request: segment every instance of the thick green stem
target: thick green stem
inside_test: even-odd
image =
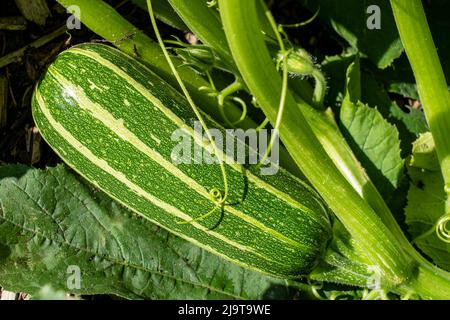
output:
[[[450,193],[450,96],[446,80],[432,36],[427,20],[421,0],[391,0],[393,11],[402,42],[407,54],[415,76],[421,101],[436,145],[437,152],[441,165],[442,172],[447,188],[446,192]]]
[[[423,299],[446,300],[450,300],[450,274],[439,269],[428,263],[428,264],[421,263],[417,269],[415,275],[404,285],[397,288],[396,292],[402,295],[412,294],[416,294]]]
[[[245,89],[245,85],[240,78],[236,78],[236,80],[228,86],[221,91],[218,97],[218,99],[219,105],[223,105],[226,97],[235,93],[240,90],[241,90]]]
[[[417,292],[421,292],[421,296],[427,298],[436,298],[449,297],[450,290],[447,290],[450,283],[450,275],[446,272],[434,266],[419,254],[409,242],[387,206],[384,200],[352,152],[351,148],[347,144],[335,122],[333,116],[329,111],[321,112],[306,104],[299,99],[299,106],[308,123],[311,127],[322,145],[335,164],[351,185],[376,212],[383,222],[393,234],[404,250],[419,264],[417,278],[412,286],[416,287]],[[432,289],[433,284],[440,283],[441,289]],[[300,94],[302,98],[310,96],[309,94]],[[260,5],[256,10],[261,11]],[[258,12],[259,16],[261,22],[261,13]]]
[[[280,128],[280,135],[288,150],[303,172],[356,240],[371,262],[378,267],[389,284],[400,284],[410,276],[412,267],[411,260],[407,257],[394,237],[371,208],[358,194],[339,171],[326,153],[305,119],[292,95],[288,93],[286,97],[285,115],[283,124]],[[219,0],[220,11],[224,28],[232,54],[242,76],[251,92],[256,98],[267,117],[274,123],[278,112],[277,108],[281,93],[281,79],[274,65],[259,28],[255,0]]]

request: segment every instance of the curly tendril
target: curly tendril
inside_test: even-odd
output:
[[[327,298],[322,296],[320,291],[322,290],[324,286],[323,282],[311,280],[310,278],[307,278],[308,285],[310,286],[311,292],[316,299],[319,300],[327,300]]]
[[[222,209],[225,204],[226,199],[224,197],[222,193],[219,189],[215,188],[214,188],[209,191],[210,196],[210,199],[215,203],[215,207],[212,210],[205,214],[191,220],[187,221],[181,221],[177,223],[181,225],[186,224],[191,224],[194,222],[200,221],[205,219],[214,214],[217,210]]]
[[[447,243],[450,243],[450,214],[446,214],[439,219],[436,225],[436,233],[440,240],[441,240]]]
[[[246,118],[247,114],[248,107],[244,100],[238,97],[232,95],[235,93],[246,88],[243,80],[238,77],[235,80],[235,81],[218,93],[217,97],[218,99],[219,109],[222,117],[230,126],[234,127],[240,123]],[[225,102],[230,100],[235,102],[239,104],[242,109],[242,113],[238,120],[234,121],[230,121],[224,110]]]
[[[207,73],[208,80],[210,83],[210,87],[203,86],[198,89],[201,91],[207,92],[208,96],[215,97],[218,99],[218,103],[220,115],[228,126],[235,127],[247,118],[248,108],[247,103],[242,99],[232,94],[240,90],[246,89],[241,79],[237,79],[231,84],[227,87],[221,91],[217,90],[211,77],[209,73]],[[241,106],[242,112],[239,118],[234,121],[229,118],[225,111],[226,103],[230,103],[235,102]]]

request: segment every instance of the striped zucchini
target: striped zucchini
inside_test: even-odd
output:
[[[260,176],[256,168],[245,168],[236,164],[226,164],[230,193],[226,206],[205,219],[185,224],[179,221],[189,221],[211,210],[214,206],[208,191],[222,187],[222,177],[219,165],[175,165],[171,159],[171,152],[178,142],[171,139],[172,132],[180,128],[193,138],[198,147],[210,151],[211,147],[193,130],[192,121],[195,117],[184,97],[144,66],[117,50],[105,45],[95,44],[82,44],[61,53],[50,67],[36,88],[33,99],[33,116],[42,136],[61,158],[76,171],[112,197],[154,223],[207,250],[245,267],[278,276],[294,278],[309,273],[320,259],[331,236],[330,217],[319,196],[304,183],[281,168],[275,176]],[[205,115],[209,127],[220,128],[218,124]]]

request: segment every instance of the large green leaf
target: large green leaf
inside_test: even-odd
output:
[[[373,178],[375,184],[381,187],[381,193],[392,191],[398,187],[404,166],[404,161],[401,157],[399,134],[395,126],[388,123],[377,110],[361,103],[355,104],[343,104],[341,111],[341,120],[352,140],[357,156],[365,166],[369,175]]]
[[[359,65],[358,59],[348,68],[347,79],[347,88],[345,97],[341,107],[340,118],[344,131],[356,155],[361,162],[374,183],[383,195],[387,197],[398,187],[402,176],[404,165],[404,161],[401,156],[401,152],[399,134],[397,128],[393,125],[387,122],[376,108],[372,108],[360,102],[361,94],[361,87]]]
[[[402,109],[395,101],[392,101],[387,91],[384,87],[373,74],[374,69],[366,59],[361,59],[360,82],[361,86],[360,91],[356,93],[360,96],[361,102],[375,108],[389,123],[395,125],[399,133],[400,139],[401,157],[405,158],[411,154],[412,144],[420,134],[429,131],[423,111],[419,109],[411,108],[405,105]],[[327,93],[327,105],[332,107],[334,111],[338,114],[340,113],[339,107],[342,103],[346,94],[346,71],[351,63],[355,60],[355,55],[344,55],[327,57],[322,64],[322,70],[325,72],[328,79],[330,88]],[[374,179],[376,184],[380,189],[389,207],[400,224],[404,225],[404,209],[406,205],[407,192],[409,188],[409,182],[405,175],[401,180],[400,178],[399,187],[392,193],[392,186],[386,181],[382,175],[363,154],[360,161],[372,168],[371,175]],[[361,154],[362,152],[358,146],[353,143],[352,148]],[[358,102],[358,97],[353,97],[354,103]],[[358,78],[358,74],[355,74],[354,77]],[[354,139],[350,136],[350,142]]]
[[[83,183],[63,166],[43,170],[31,169],[21,166],[0,167],[0,217],[0,285],[8,290],[33,294],[39,293],[41,288],[50,283],[53,289],[80,294],[113,294],[127,298],[178,299],[234,299],[289,298],[300,291],[289,286],[288,281],[272,278],[231,264],[137,217],[100,192]],[[70,289],[66,284],[77,267],[80,271],[80,288]]]
[[[397,58],[402,54],[403,48],[399,38],[389,1],[383,0],[341,0],[337,1],[323,0],[297,0],[311,11],[317,10],[320,6],[319,18],[324,22],[328,24],[343,38],[354,48],[363,54],[367,55],[379,68],[386,68]],[[370,16],[367,12],[367,8],[371,5],[375,5],[379,6],[381,14],[381,29],[376,29],[370,30],[367,26],[367,21]]]
[[[405,210],[407,224],[411,235],[416,245],[438,265],[443,268],[450,270],[450,244],[439,239],[435,231],[435,224],[445,213],[445,205],[446,197],[443,179],[434,146],[434,142],[431,133],[426,133],[419,138],[414,144],[413,149],[413,154],[408,166],[408,173],[411,179],[410,189],[408,195],[408,205]]]

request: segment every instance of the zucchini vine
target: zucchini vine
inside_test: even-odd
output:
[[[79,144],[84,156],[107,173],[106,186],[100,186],[110,195],[151,220],[151,210],[147,207],[140,208],[139,196],[144,196],[177,218],[169,221],[161,212],[154,221],[174,233],[240,265],[263,272],[293,278],[303,276],[312,282],[314,277],[296,273],[296,267],[307,273],[331,256],[348,265],[350,269],[356,265],[362,269],[363,278],[372,272],[381,278],[377,289],[365,288],[361,293],[361,299],[386,299],[391,292],[402,298],[450,299],[450,274],[431,263],[411,244],[385,201],[356,157],[330,109],[325,103],[328,84],[322,69],[305,49],[291,43],[283,28],[297,27],[312,22],[319,14],[319,10],[307,21],[295,24],[278,24],[262,0],[167,0],[175,12],[200,40],[202,44],[188,45],[177,38],[164,42],[159,30],[151,0],[146,0],[151,23],[157,39],[157,44],[119,16],[117,25],[110,29],[95,22],[95,14],[101,12],[107,16],[118,14],[100,0],[57,0],[65,6],[75,3],[85,6],[88,17],[84,19],[89,27],[119,48],[143,62],[171,85],[179,87],[195,117],[200,122],[215,156],[219,159],[220,170],[200,168],[200,173],[168,165],[164,158],[135,137],[138,133],[111,116],[112,112],[100,103],[83,107],[107,128],[117,125],[119,138],[130,138],[133,152],[144,150],[162,163],[170,177],[183,178],[175,184],[183,194],[185,185],[193,184],[191,197],[203,203],[198,207],[206,213],[192,215],[190,202],[183,202],[182,195],[174,195],[181,204],[164,203],[148,195],[154,192],[164,198],[164,193],[153,186],[138,185],[142,181],[127,180],[111,158],[110,162],[99,159],[92,151],[94,147],[66,118],[62,128],[54,118],[60,115],[53,104],[46,102],[46,86],[58,86],[46,78],[36,91],[34,101],[35,118],[46,139],[69,164],[96,183],[102,182],[100,170],[95,171],[65,151]],[[423,237],[436,234],[441,241],[450,243],[450,95],[421,0],[390,0],[399,33],[416,78],[418,90],[435,144],[447,198],[444,214]],[[211,124],[216,124],[209,116],[221,119],[230,128],[252,128],[258,131],[271,124],[273,131],[269,144],[256,167],[230,167],[210,132]],[[290,182],[285,186],[282,182],[255,176],[252,170],[264,165],[278,136],[286,149],[281,156],[291,171],[307,179],[314,190],[288,173],[282,177]],[[317,235],[310,230],[304,232],[319,248],[313,248],[295,237],[293,229],[285,226],[279,215],[274,223],[265,208],[274,214],[278,211],[286,211],[291,222],[298,218],[294,208],[318,229]],[[96,66],[100,69],[107,66],[118,75],[124,71],[103,57],[117,58],[121,54],[101,47],[73,48],[67,55],[95,56]],[[135,96],[141,95],[162,110],[166,117],[158,120],[171,120],[186,131],[191,129],[165,106],[159,106],[153,92],[145,94],[145,87],[128,73],[122,76],[121,84],[132,82]],[[252,187],[266,196],[264,209],[260,205],[257,212],[236,199],[241,196],[238,182],[251,176]],[[245,222],[248,229],[239,229],[240,224],[233,220],[233,230],[207,224],[217,212]],[[284,258],[294,251],[283,270],[283,260],[265,244],[245,243],[245,230],[255,232],[259,241],[267,241],[282,252]],[[339,274],[326,274],[319,280],[361,286],[361,281],[344,272]],[[333,240],[328,239],[332,229],[339,225],[349,234],[347,247],[340,242],[344,230],[335,231]],[[48,73],[62,84],[66,76],[58,74],[58,67],[50,68]],[[120,182],[128,187],[130,202],[118,193]],[[91,98],[79,89],[76,103],[81,104]],[[312,293],[321,300],[321,284],[311,284]],[[328,217],[328,208],[338,220],[332,228]],[[264,120],[259,124],[251,118],[254,111]],[[164,102],[174,103],[168,97],[171,92],[163,90]],[[215,177],[213,184],[204,182],[209,174]],[[64,55],[55,65],[63,70]],[[303,203],[298,198],[297,190],[308,200]],[[73,78],[64,84],[76,88]],[[359,103],[358,98],[351,102],[347,96],[343,103]],[[358,57],[348,71],[359,66]],[[306,263],[294,261],[309,255]],[[120,63],[133,65],[125,57]],[[80,136],[72,138],[70,128]],[[220,189],[215,185],[220,179],[223,185]],[[142,66],[143,72],[151,77],[151,73]],[[97,173],[95,177],[88,177],[90,171]],[[172,57],[165,44],[171,45]],[[77,114],[82,119],[87,119],[86,114]]]

